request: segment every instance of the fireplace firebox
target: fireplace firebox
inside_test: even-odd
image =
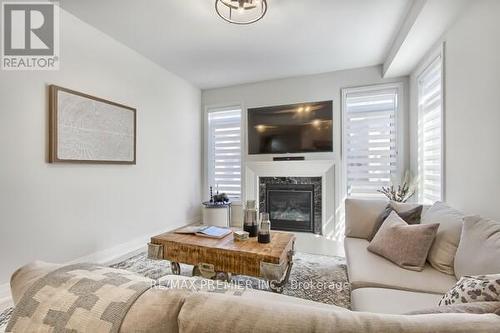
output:
[[[288,185],[269,185],[266,189],[266,202],[267,210],[270,215],[271,223],[274,229],[291,231],[314,232],[314,185],[309,185],[286,184]]]
[[[321,222],[321,208],[322,204],[321,195],[321,177],[260,177],[259,184],[259,207],[261,212],[267,212],[270,214],[271,228],[275,230],[306,232],[321,234],[322,227]]]

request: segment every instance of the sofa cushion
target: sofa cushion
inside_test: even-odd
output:
[[[454,264],[456,277],[459,278],[463,276],[470,275],[500,274],[500,223],[492,220],[478,217],[468,217],[464,219],[461,240],[456,255]]]
[[[346,222],[345,235],[348,237],[353,237],[357,238],[368,239],[373,229],[378,217],[383,211],[388,204],[388,201],[384,200],[372,200],[350,199],[345,199],[345,218]]]
[[[427,264],[421,272],[417,272],[404,269],[381,257],[368,251],[367,248],[369,241],[355,238],[346,238],[344,242],[348,267],[349,280],[353,289],[365,287],[376,287],[396,289],[412,291],[443,294],[453,287],[457,281],[454,276],[441,273]]]
[[[436,269],[442,272],[450,275],[454,274],[454,259],[459,244],[463,221],[465,215],[457,210],[452,208],[441,202],[436,202],[422,217],[421,224],[431,224],[438,223],[440,224],[435,241],[429,252],[428,259],[429,263]]]
[[[386,200],[377,200],[355,199],[349,198],[345,200],[345,236],[356,238],[369,239],[380,215],[382,213],[389,203],[398,213],[410,210],[415,208],[420,205],[414,204],[390,202]]]
[[[439,224],[413,225],[408,225],[394,210],[386,219],[373,239],[367,248],[369,251],[382,256],[403,268],[416,271],[422,271],[425,264],[428,252],[436,235]]]
[[[246,299],[246,298],[253,299],[257,298],[261,300],[298,304],[321,308],[330,308],[329,304],[322,303],[295,297],[282,294],[254,289],[221,281],[205,280],[206,281],[196,286],[196,292],[203,293],[213,293],[214,288],[217,287],[217,293],[223,293],[223,289],[227,290],[226,295],[232,295],[235,297]],[[162,285],[168,285],[176,289],[185,289],[189,291],[194,291],[190,282],[191,281],[203,279],[200,277],[191,277],[175,275],[168,275],[161,278],[160,281]],[[340,308],[340,310],[349,311],[344,308]]]
[[[442,306],[456,304],[489,301],[500,301],[500,274],[493,275],[467,276],[462,277],[452,289],[446,293],[440,301],[438,305]]]
[[[36,261],[21,267],[15,271],[11,277],[10,281],[11,293],[14,304],[15,306],[27,290],[33,283],[53,270],[54,270],[63,266],[59,264],[48,263],[41,261]]]
[[[161,285],[168,285],[172,288],[161,287],[149,289],[140,296],[130,308],[121,325],[120,332],[124,333],[131,332],[178,332],[177,317],[186,297],[194,292],[189,282],[200,278],[171,275],[161,277]],[[56,269],[63,267],[60,265],[38,261],[26,265],[17,270],[11,278],[11,291],[16,305],[25,292],[34,282]],[[270,292],[251,289],[244,289],[243,293],[231,293],[236,286],[218,281],[216,286],[227,285],[231,295],[240,299],[258,299],[264,301],[305,305],[311,308],[331,310],[331,305]],[[211,281],[207,281],[206,289],[196,287],[196,293],[211,293],[208,288]],[[349,311],[339,307],[337,311]]]
[[[476,302],[472,303],[455,304],[446,306],[440,306],[421,310],[413,311],[406,314],[413,314],[411,315],[420,314],[425,314],[448,313],[459,313],[482,314],[493,313],[500,316],[500,302]]]
[[[500,324],[500,316],[492,314],[477,315],[465,314],[446,314],[407,316],[345,311],[339,311],[339,307],[331,306],[330,310],[292,304],[263,301],[256,299],[251,300],[223,295],[194,293],[186,299],[178,317],[179,329],[180,333],[229,332],[248,333],[252,332],[301,333],[313,332],[372,333],[427,333],[431,332],[450,333],[465,333],[494,332]]]
[[[421,219],[421,215],[423,207],[422,205],[420,205],[408,210],[399,212],[397,213],[401,219],[410,225],[419,224]],[[371,241],[374,237],[384,222],[391,213],[391,212],[395,211],[397,212],[392,203],[387,205],[383,212],[379,215],[372,231],[370,235],[367,240]]]
[[[352,309],[356,311],[391,314],[402,314],[423,309],[435,308],[442,296],[438,294],[414,292],[391,289],[383,288],[360,288],[353,291],[351,297]]]

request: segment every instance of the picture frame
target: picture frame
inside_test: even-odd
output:
[[[56,163],[60,162],[69,163],[114,164],[136,164],[136,154],[137,112],[135,108],[127,106],[104,99],[55,85],[49,85],[49,163]]]

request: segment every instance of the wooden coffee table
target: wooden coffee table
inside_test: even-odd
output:
[[[173,273],[179,275],[180,271],[179,263],[193,265],[193,275],[197,275],[202,271],[206,273],[212,271],[215,277],[218,273],[223,273],[226,279],[230,280],[231,274],[240,275],[246,275],[266,279],[269,283],[270,289],[275,292],[282,292],[284,286],[288,281],[293,262],[295,236],[291,233],[275,231],[271,231],[271,242],[267,244],[258,243],[256,237],[245,241],[234,241],[232,233],[221,239],[214,239],[188,234],[178,234],[172,231],[151,238],[151,244],[156,244],[158,259],[170,260]]]

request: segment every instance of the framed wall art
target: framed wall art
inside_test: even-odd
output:
[[[51,84],[49,88],[50,98],[50,124],[49,129],[50,135],[49,162],[98,163],[121,164],[136,164],[136,109],[103,99],[57,86]]]

